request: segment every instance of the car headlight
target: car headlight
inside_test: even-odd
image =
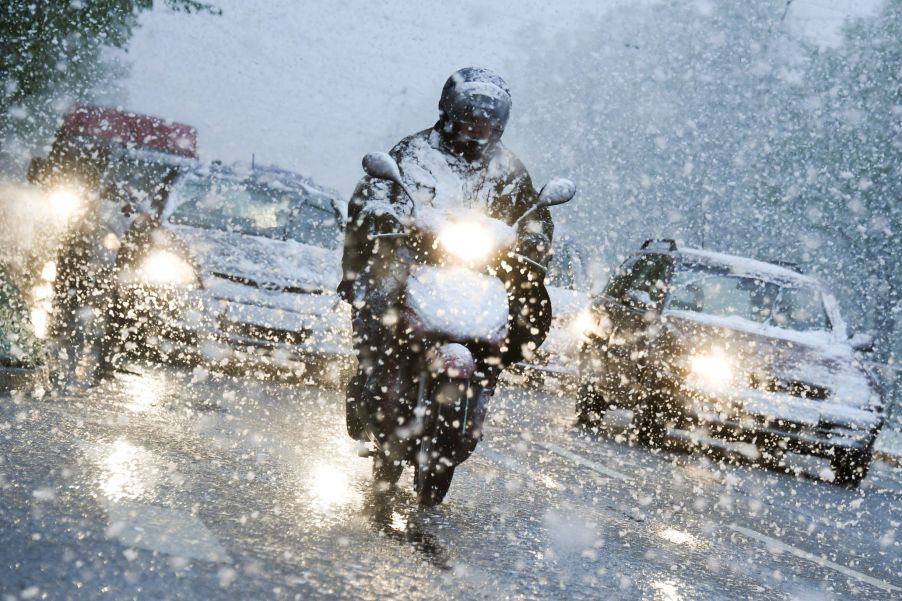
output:
[[[137,273],[139,280],[146,284],[157,285],[187,287],[197,285],[198,279],[193,266],[178,254],[165,250],[154,250],[149,253],[140,264]]]
[[[62,220],[66,220],[78,210],[82,203],[80,196],[72,190],[67,188],[58,188],[49,193],[48,198],[51,207],[56,217]]]
[[[694,355],[689,358],[689,364],[690,376],[693,380],[710,388],[722,388],[733,382],[735,371],[734,363],[721,351],[715,350],[702,354]]]
[[[597,323],[591,311],[587,309],[581,311],[571,323],[571,334],[578,336],[588,336],[595,332],[597,327]]]
[[[445,225],[440,231],[437,239],[445,251],[452,255],[465,261],[472,262],[487,259],[495,248],[495,241],[491,231],[479,223],[467,222],[456,222]]]

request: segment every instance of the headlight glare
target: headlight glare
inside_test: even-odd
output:
[[[141,281],[148,284],[155,285],[189,287],[197,284],[197,276],[192,265],[177,254],[167,250],[153,250],[141,263],[138,270],[138,275]]]
[[[588,336],[594,333],[597,328],[597,323],[590,310],[586,309],[578,314],[571,324],[571,329],[572,333],[578,336]]]
[[[482,224],[469,222],[457,222],[448,224],[441,229],[438,237],[438,241],[447,253],[466,261],[477,261],[487,259],[495,246],[492,234]]]
[[[68,219],[71,215],[75,213],[81,204],[81,200],[78,194],[71,190],[66,188],[60,188],[52,191],[48,197],[51,207],[55,215],[60,219]]]
[[[695,381],[711,388],[722,388],[732,382],[734,377],[734,366],[727,356],[722,351],[712,351],[707,353],[692,356],[689,360],[690,374]]]

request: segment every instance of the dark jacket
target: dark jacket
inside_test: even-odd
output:
[[[389,153],[398,163],[405,183],[419,206],[477,208],[483,208],[489,216],[512,224],[538,201],[538,195],[525,168],[516,156],[499,142],[488,148],[481,159],[471,162],[449,151],[438,126],[404,138]],[[413,205],[398,185],[366,176],[359,182],[350,200],[342,266],[343,278],[337,291],[349,302],[365,300],[371,288],[370,269],[374,260],[372,243],[367,236],[374,222],[411,216]],[[518,251],[544,266],[548,264],[554,226],[547,208],[533,212],[518,228]],[[515,290],[535,289],[532,305],[548,303],[541,275],[533,274],[531,284],[514,283],[512,298],[518,295]],[[544,315],[535,315],[542,323],[526,329],[538,329],[540,334],[532,336],[534,344],[541,344],[550,325],[550,306]],[[511,304],[512,315],[520,311]]]

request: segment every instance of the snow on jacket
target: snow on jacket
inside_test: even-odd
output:
[[[538,201],[538,197],[528,173],[517,157],[499,142],[489,147],[481,159],[470,162],[447,149],[442,135],[437,127],[406,137],[389,152],[399,165],[403,180],[414,197],[418,207],[482,209],[491,217],[512,224]],[[353,282],[364,273],[371,258],[372,244],[367,238],[367,229],[372,219],[406,217],[412,215],[413,208],[410,201],[397,185],[365,176],[359,183],[350,201],[343,259],[343,279],[339,287],[340,294],[351,303]],[[547,265],[553,232],[553,225],[548,208],[533,212],[518,227],[518,251],[543,265]]]

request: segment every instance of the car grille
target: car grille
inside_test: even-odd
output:
[[[301,344],[309,335],[309,330],[287,330],[267,327],[255,324],[230,322],[232,323],[223,324],[223,330],[229,334],[251,339],[277,344]]]
[[[283,293],[308,294],[324,294],[324,290],[313,287],[294,286],[290,285],[284,286],[275,282],[263,282],[242,276],[220,272],[211,272],[212,276],[262,290],[270,294]]]
[[[818,400],[826,400],[829,396],[829,389],[821,386],[797,380],[776,378],[774,377],[763,377],[757,374],[752,374],[750,378],[750,386],[754,389],[770,392],[781,393],[807,399]]]

